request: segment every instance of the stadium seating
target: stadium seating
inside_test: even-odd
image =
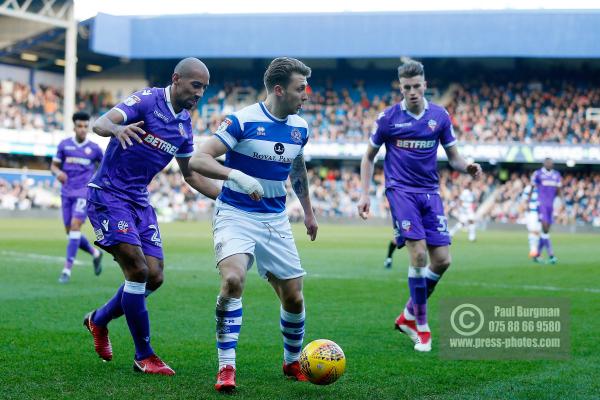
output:
[[[315,167],[308,170],[309,181],[313,207],[318,217],[357,217],[356,205],[361,193],[359,174],[356,169]],[[184,183],[179,172],[168,170],[157,176],[149,187],[151,203],[155,206],[159,218],[164,221],[191,220],[212,212],[213,202],[192,190]],[[493,206],[482,215],[481,221],[524,224],[527,208],[523,190],[529,183],[529,173],[520,172],[511,174],[503,183],[496,174],[487,174],[481,181],[473,181],[472,188],[479,205],[497,190]],[[565,203],[556,207],[556,220],[557,224],[600,227],[600,172],[587,173],[565,173],[563,177]],[[20,179],[9,179],[0,175],[0,209],[23,210],[34,208],[56,208],[60,205],[59,185],[43,176],[28,175]],[[443,168],[440,172],[440,188],[447,215],[456,219],[460,205],[458,200],[461,192],[471,178]],[[371,189],[371,213],[374,217],[385,218],[390,214],[384,191],[382,170],[376,170]],[[300,204],[288,184],[287,210],[292,220],[300,220],[302,216]]]
[[[600,107],[600,89],[583,87],[567,84],[543,83],[532,81],[493,85],[483,84],[477,86],[448,83],[437,100],[446,106],[452,117],[455,131],[460,141],[473,143],[532,142],[583,144],[600,144],[600,121],[589,117],[589,111]],[[303,111],[303,117],[308,121],[311,131],[311,141],[318,143],[361,143],[367,140],[378,114],[392,103],[400,100],[397,90],[376,85],[377,91],[365,88],[364,83],[348,82],[346,87],[333,89],[313,87],[311,99]],[[0,128],[53,130],[62,128],[62,94],[59,89],[40,86],[33,88],[25,84],[2,80],[0,84]],[[193,128],[197,135],[208,135],[214,131],[224,116],[243,105],[260,99],[264,95],[263,91],[247,86],[226,85],[210,91],[214,94],[203,99],[203,109],[193,111]],[[110,92],[78,93],[76,104],[78,109],[88,111],[94,116],[104,113],[118,101]]]

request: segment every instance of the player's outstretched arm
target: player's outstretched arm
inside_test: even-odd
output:
[[[307,229],[307,234],[313,242],[316,238],[318,229],[318,224],[315,217],[312,206],[309,193],[308,180],[307,172],[303,155],[299,155],[293,160],[290,172],[290,180],[292,187],[300,202],[304,212],[304,222]]]
[[[370,199],[369,195],[370,185],[374,170],[374,159],[380,148],[375,147],[369,142],[366,153],[362,156],[360,171],[362,193],[358,205],[358,213],[360,217],[367,220],[370,208]]]
[[[139,121],[128,125],[120,125],[124,122],[124,118],[122,114],[114,109],[112,109],[100,117],[94,122],[93,131],[100,136],[107,137],[115,136],[120,143],[123,149],[133,145],[132,140],[142,144],[142,140],[140,136],[143,136],[147,133],[140,127],[143,125],[143,121]]]
[[[254,178],[238,170],[225,167],[214,159],[226,153],[227,147],[215,136],[213,136],[201,143],[197,150],[189,162],[189,168],[202,176],[214,179],[229,180],[233,182],[254,200],[259,202],[265,192],[259,182]]]
[[[452,145],[444,148],[447,155],[450,166],[454,169],[460,172],[470,174],[473,178],[478,179],[482,176],[482,171],[481,166],[477,163],[468,163],[459,153],[456,145]]]
[[[190,157],[180,157],[176,158],[181,172],[184,179],[190,186],[205,196],[214,200],[217,198],[221,191],[220,187],[211,180],[193,171],[189,167]]]

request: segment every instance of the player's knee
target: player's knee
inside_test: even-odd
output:
[[[291,293],[287,293],[282,296],[282,302],[285,306],[285,309],[290,310],[302,310],[304,307],[304,301],[303,297],[302,292],[295,292]]]
[[[164,275],[162,271],[160,271],[160,272],[152,274],[148,275],[147,288],[153,291],[155,291],[161,287],[164,281]]]
[[[233,273],[229,273],[222,276],[222,285],[225,292],[231,294],[235,294],[240,293],[243,289],[243,278],[237,274]]]
[[[71,230],[69,231],[80,231],[81,229],[82,224],[81,221],[75,219],[73,220],[72,220],[69,228],[67,228]]]
[[[415,267],[425,267],[427,263],[427,252],[424,250],[418,250],[414,256],[415,263]]]
[[[442,274],[448,269],[451,264],[451,258],[449,255],[448,257],[443,259],[439,260],[436,261],[435,268],[432,268],[432,270],[439,271],[435,273]]]
[[[132,280],[136,282],[147,282],[149,275],[149,269],[144,258],[136,255],[130,254],[119,254],[118,260],[120,264],[126,275],[127,279]]]
[[[147,282],[149,274],[149,269],[144,261],[136,261],[132,264],[130,264],[129,272],[129,276],[138,282]]]

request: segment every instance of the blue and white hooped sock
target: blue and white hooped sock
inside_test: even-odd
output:
[[[280,311],[280,327],[282,332],[284,344],[284,362],[288,364],[299,360],[303,342],[305,319],[305,310],[298,314],[287,312],[281,306]]]
[[[236,349],[242,322],[242,298],[231,298],[218,296],[216,306],[216,335],[219,364],[219,370],[228,364],[235,368],[236,363]]]

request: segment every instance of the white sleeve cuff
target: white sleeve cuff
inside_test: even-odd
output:
[[[375,143],[374,142],[371,137],[370,139],[369,137],[369,142],[372,146],[376,148],[380,148],[382,146]]]
[[[216,135],[229,149],[233,149],[236,145],[238,143],[237,139],[227,132],[225,131],[221,132],[215,133],[215,137]]]
[[[124,111],[117,107],[114,107],[113,109],[119,112],[120,112],[124,119],[123,123],[126,123],[128,118],[127,119],[127,115]]]
[[[448,148],[452,146],[456,145],[457,141],[455,140],[451,142],[443,145],[444,148]]]

